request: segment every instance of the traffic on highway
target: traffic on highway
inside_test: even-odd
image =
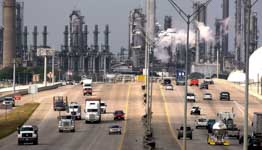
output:
[[[40,105],[32,115],[27,122],[17,128],[16,132],[0,140],[0,149],[62,149],[113,149],[145,149],[143,142],[143,138],[145,130],[141,118],[145,111],[145,106],[143,101],[143,97],[144,90],[140,88],[144,84],[140,82],[93,83],[91,79],[84,79],[81,83],[72,85],[68,84],[59,88],[38,93],[34,101],[38,101]],[[224,84],[221,80],[214,79],[207,82],[205,79],[194,79],[194,81],[189,80],[188,83],[200,84],[197,86],[189,86],[189,92],[187,96],[189,110],[188,111],[188,126],[186,130],[188,149],[193,149],[197,146],[200,149],[230,149],[234,150],[241,149],[243,142],[243,92],[233,86]],[[163,82],[159,79],[154,85],[152,90],[154,91],[152,113],[153,111],[152,125],[155,142],[154,148],[165,149],[181,149],[183,136],[183,93],[184,85],[176,85],[175,80],[166,78]],[[250,122],[250,128],[249,145],[250,149],[257,149],[261,148],[261,119],[262,114],[260,110],[262,102],[251,95]],[[2,102],[1,106],[8,105],[14,106],[14,102],[8,97]],[[21,101],[26,104],[32,100],[29,95],[24,95]],[[201,89],[202,82],[208,85],[208,89]],[[86,94],[85,88],[91,88],[92,93]]]

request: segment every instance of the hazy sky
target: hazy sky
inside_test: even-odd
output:
[[[29,32],[29,44],[32,45],[32,34],[33,26],[37,24],[39,33],[40,34],[38,43],[42,44],[42,33],[44,24],[48,26],[48,44],[52,47],[59,49],[61,44],[63,44],[63,36],[64,26],[69,23],[69,14],[75,9],[80,10],[82,15],[85,16],[85,22],[88,24],[90,33],[89,36],[89,45],[93,43],[93,33],[94,25],[98,23],[100,32],[99,39],[99,44],[102,45],[104,37],[103,33],[105,25],[109,23],[111,32],[110,39],[111,51],[118,52],[121,46],[127,47],[128,33],[128,14],[131,9],[139,7],[144,7],[145,0],[24,0],[25,5],[24,16],[24,24],[28,26]],[[185,28],[185,24],[181,18],[180,18],[167,0],[157,0],[157,20],[163,25],[163,19],[165,15],[169,15],[173,16],[173,26],[179,29]],[[208,7],[208,25],[214,29],[214,21],[215,17],[221,18],[222,14],[221,3],[222,5],[222,0],[213,0]],[[233,40],[232,40],[234,33],[234,0],[230,0],[230,14],[231,18],[230,27],[230,49],[233,49]],[[186,12],[191,13],[192,11],[192,0],[175,0]],[[259,19],[260,41],[261,46],[262,30],[262,13],[258,12]],[[262,7],[262,2],[260,0],[256,5],[255,10]],[[0,11],[1,15],[2,17],[2,11]],[[3,0],[0,0],[2,4]],[[2,25],[2,18],[1,23]]]

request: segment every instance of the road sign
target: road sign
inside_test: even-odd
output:
[[[37,56],[53,56],[55,53],[55,49],[47,48],[38,48],[37,51]]]
[[[33,94],[37,93],[38,91],[38,86],[36,85],[30,85],[28,89],[28,93]]]

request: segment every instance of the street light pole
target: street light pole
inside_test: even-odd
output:
[[[15,94],[15,89],[16,75],[16,62],[14,58],[13,63],[13,94]]]
[[[188,85],[188,81],[187,83],[188,77],[188,59],[189,43],[189,37],[190,21],[190,17],[188,14],[187,19],[187,35],[186,48],[186,52],[185,56],[186,54],[185,67],[185,86],[184,103],[184,114],[183,131],[183,150],[186,150],[187,149],[186,136],[187,118],[187,101]]]
[[[44,59],[44,86],[47,86],[47,81],[46,77],[47,73],[47,57],[45,54]]]
[[[52,86],[54,84],[55,78],[54,65],[54,60],[55,54],[53,54],[52,57]]]
[[[245,88],[245,103],[244,120],[244,139],[243,150],[248,150],[248,118],[249,96],[249,62],[250,38],[250,25],[251,7],[251,0],[247,0],[246,2],[245,0],[245,30],[244,34],[245,38],[245,55],[246,65],[245,67],[246,71]]]
[[[174,1],[175,0],[168,0],[170,3],[182,18],[187,24],[187,36],[186,47],[185,70],[185,85],[184,102],[184,113],[183,130],[183,150],[186,150],[187,148],[186,136],[187,118],[187,102],[188,84],[187,82],[188,78],[188,60],[189,42],[189,34],[190,24],[194,19],[195,16],[202,8],[203,7],[207,5],[211,2],[211,0],[207,0],[207,2],[202,5],[195,11],[191,14],[190,15],[184,12]],[[193,18],[192,20],[190,19]]]

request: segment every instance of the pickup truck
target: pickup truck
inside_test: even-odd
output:
[[[39,144],[38,143],[38,130],[37,126],[33,125],[24,125],[22,126],[17,128],[17,132],[18,144],[19,145],[26,143],[31,143],[35,145]]]

